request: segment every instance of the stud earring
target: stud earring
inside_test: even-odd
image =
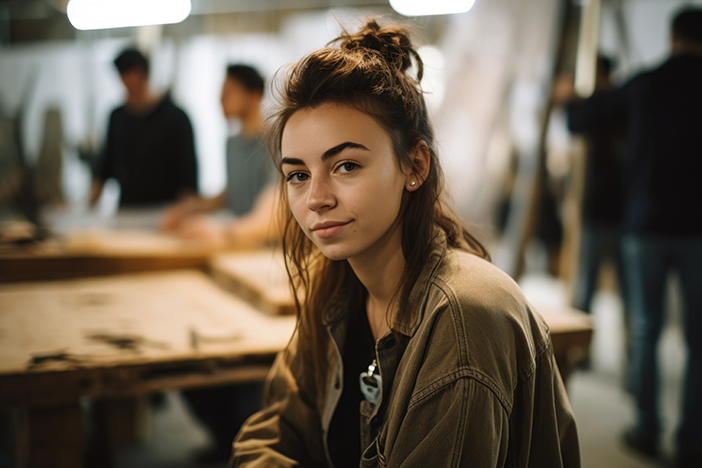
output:
[[[412,181],[410,184],[410,186],[415,186],[416,184],[416,182]]]

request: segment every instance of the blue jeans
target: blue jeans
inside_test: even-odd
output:
[[[648,435],[657,436],[661,428],[658,407],[658,375],[657,346],[664,320],[665,292],[667,275],[672,269],[676,269],[680,278],[683,300],[684,331],[688,349],[688,358],[684,379],[683,413],[677,436],[678,451],[683,452],[702,452],[702,238],[628,235],[623,238],[623,259],[631,317],[630,328],[632,351],[630,366],[631,389],[637,403],[636,429]]]
[[[627,311],[627,302],[625,296],[624,276],[621,263],[621,231],[618,227],[606,226],[589,226],[585,225],[582,230],[581,246],[578,272],[574,303],[575,307],[590,314],[593,297],[596,291],[598,276],[602,265],[606,259],[611,259],[616,269],[618,284],[624,305],[625,315]]]

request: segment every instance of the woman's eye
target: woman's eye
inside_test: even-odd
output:
[[[353,171],[359,167],[359,165],[355,163],[351,162],[344,162],[339,166],[339,170],[343,172],[349,172]]]
[[[300,183],[304,181],[309,177],[307,174],[300,172],[293,172],[286,177],[286,182]]]

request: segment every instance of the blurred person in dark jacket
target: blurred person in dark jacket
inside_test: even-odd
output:
[[[579,309],[590,313],[600,267],[606,259],[612,260],[617,271],[620,287],[624,285],[620,255],[623,193],[622,178],[623,128],[619,127],[598,128],[599,124],[596,112],[592,112],[587,102],[576,100],[570,100],[565,107],[568,123],[568,127],[571,132],[584,134],[588,145],[583,202],[581,247],[574,306]],[[594,99],[599,99],[600,95],[606,95],[614,89],[610,77],[613,62],[607,57],[599,54],[597,62],[597,69]]]
[[[702,169],[702,8],[685,8],[674,17],[671,33],[671,56],[660,66],[637,75],[622,87],[607,95],[595,96],[587,102],[603,129],[621,124],[626,126],[626,148],[623,161],[624,200],[622,253],[626,278],[626,295],[630,302],[631,362],[629,372],[631,389],[636,401],[636,421],[624,434],[624,443],[641,453],[655,458],[659,452],[659,437],[662,430],[658,406],[659,385],[657,347],[664,320],[666,277],[673,268],[679,275],[683,297],[684,330],[688,351],[681,420],[676,437],[676,467],[702,467],[702,323],[702,193],[699,179]]]
[[[123,50],[114,61],[127,94],[125,103],[113,111],[110,117],[104,152],[95,170],[91,198],[91,205],[95,204],[101,195],[105,179],[114,178],[119,182],[121,190],[120,206],[136,206],[161,205],[176,201],[179,197],[197,192],[198,171],[191,123],[185,112],[174,104],[168,95],[159,98],[149,91],[149,61],[140,51],[131,48]]]

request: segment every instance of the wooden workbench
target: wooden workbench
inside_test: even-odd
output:
[[[248,304],[219,288],[203,273],[196,271],[173,271],[99,278],[0,285],[0,405],[22,407],[24,424],[20,434],[20,466],[79,467],[82,442],[80,399],[120,398],[160,391],[264,380],[275,353],[285,347],[294,327],[294,317],[276,317],[261,313]]]

